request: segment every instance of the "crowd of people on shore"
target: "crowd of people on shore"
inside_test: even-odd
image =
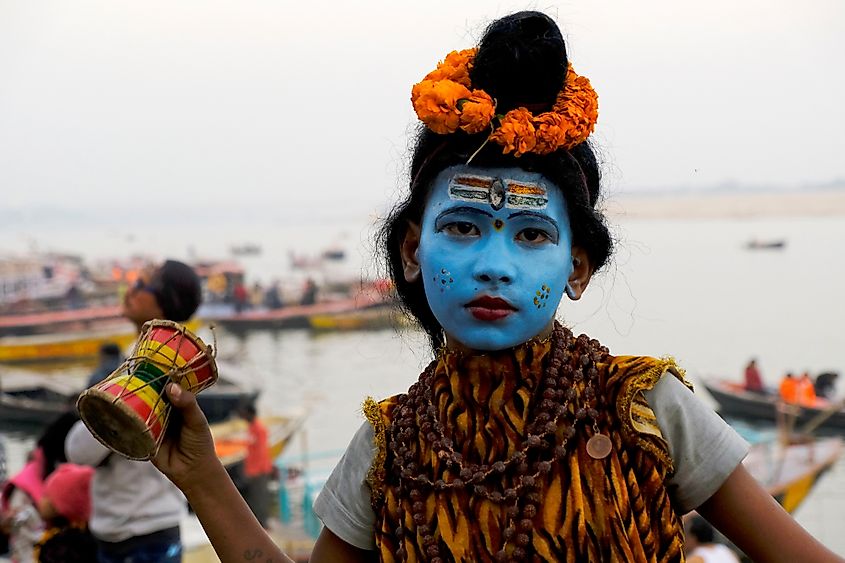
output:
[[[303,284],[298,296],[293,297],[285,294],[281,286],[281,281],[275,280],[265,287],[258,281],[249,286],[242,280],[228,282],[222,274],[210,277],[207,283],[208,302],[233,306],[236,313],[240,313],[248,310],[274,310],[293,305],[311,305],[316,303],[319,289],[315,279],[307,278]]]

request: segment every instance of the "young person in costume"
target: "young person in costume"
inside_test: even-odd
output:
[[[452,53],[411,92],[415,110],[424,124],[412,160],[410,193],[386,222],[382,240],[401,302],[429,334],[435,358],[406,394],[364,404],[366,419],[314,505],[325,525],[311,561],[682,561],[684,539],[681,515],[695,508],[757,561],[838,560],[791,519],[740,465],[748,446],[710,410],[698,403],[672,360],[612,355],[597,340],[575,335],[554,320],[562,296],[577,300],[611,253],[611,238],[596,205],[600,195],[598,165],[587,139],[597,119],[597,98],[589,83],[570,68],[561,32],[545,14],[525,11],[495,21],[476,49]],[[281,555],[240,500],[215,456],[207,426],[192,396],[173,385],[167,390],[183,418],[180,434],[165,443],[154,463],[184,490],[223,561],[274,560]]]

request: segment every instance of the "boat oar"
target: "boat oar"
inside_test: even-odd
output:
[[[819,413],[805,424],[801,432],[805,434],[810,434],[815,430],[829,418],[845,407],[845,399],[832,404],[823,411]]]

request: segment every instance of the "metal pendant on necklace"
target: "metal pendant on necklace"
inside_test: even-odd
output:
[[[601,433],[597,433],[590,437],[586,445],[587,452],[593,459],[603,459],[609,455],[612,449],[612,443],[609,437]]]

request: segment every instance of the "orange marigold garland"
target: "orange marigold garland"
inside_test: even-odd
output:
[[[500,119],[500,126],[491,133],[489,139],[503,146],[505,153],[513,152],[515,156],[519,156],[534,149],[537,143],[537,132],[532,114],[526,109],[521,107],[510,111]]]
[[[520,156],[528,152],[547,154],[562,148],[569,149],[586,140],[594,129],[598,116],[598,104],[597,95],[587,78],[577,75],[569,65],[564,87],[558,95],[553,110],[535,116],[525,108],[519,107],[502,116],[495,113],[495,101],[483,90],[472,90],[469,75],[477,49],[450,52],[442,62],[419,83],[412,88],[412,103],[419,118],[429,129],[440,134],[453,133],[459,129],[471,134],[478,133],[487,128],[493,128],[488,139],[503,146],[503,152]],[[498,128],[493,124],[498,119]]]

